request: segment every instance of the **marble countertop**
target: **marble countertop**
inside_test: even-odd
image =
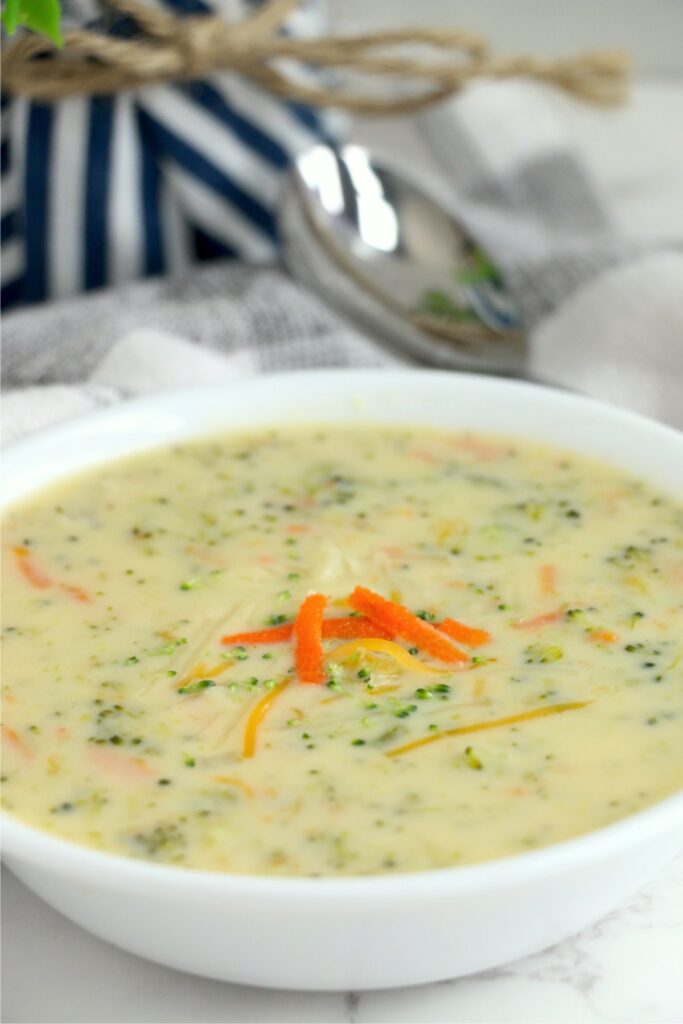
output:
[[[494,1024],[637,1022],[652,1024],[680,1024],[683,1016],[683,862],[682,855],[628,903],[578,935],[542,953],[475,976],[407,989],[364,993],[307,993],[261,990],[197,978],[148,963],[96,939],[47,906],[6,870],[2,880],[4,934],[12,936],[3,949],[2,1020],[7,1022],[121,1024],[129,1022],[192,1022],[198,1024],[245,1022],[319,1022],[458,1022]]]

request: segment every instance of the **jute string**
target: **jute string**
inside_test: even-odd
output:
[[[8,91],[49,102],[73,95],[106,95],[153,84],[192,80],[220,70],[234,70],[275,95],[313,105],[342,108],[361,114],[402,114],[417,111],[453,94],[474,78],[526,77],[552,84],[576,98],[598,104],[615,104],[625,100],[630,70],[629,60],[623,52],[589,53],[562,60],[546,61],[528,56],[502,58],[491,55],[484,39],[461,30],[419,28],[344,37],[296,39],[278,34],[284,22],[300,0],[272,0],[243,22],[231,24],[214,15],[184,17],[147,5],[139,0],[108,0],[109,8],[134,20],[141,34],[133,39],[122,39],[87,29],[66,31],[62,50],[41,36],[25,34],[9,44],[3,57],[2,84]],[[314,66],[401,80],[414,86],[410,94],[392,97],[304,82],[283,70],[282,58]],[[401,52],[405,45],[427,47],[440,52],[429,59],[418,59]]]

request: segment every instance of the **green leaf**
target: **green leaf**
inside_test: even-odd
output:
[[[425,291],[422,296],[416,312],[454,321],[470,320],[477,319],[472,310],[459,306],[443,291],[434,289]]]
[[[61,14],[59,0],[5,0],[2,15],[2,20],[8,33],[13,34],[19,26],[24,26],[35,32],[46,36],[53,41],[56,45],[61,46],[63,42],[60,29]]]
[[[473,284],[490,283],[500,287],[502,283],[500,272],[484,251],[477,247],[470,253],[470,267],[456,271],[456,279],[463,284]]]
[[[14,34],[19,23],[20,13],[19,8],[20,0],[5,0],[4,8],[2,12],[2,21],[8,34]]]

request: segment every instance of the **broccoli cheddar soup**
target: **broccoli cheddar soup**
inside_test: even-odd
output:
[[[202,439],[110,464],[44,490],[7,511],[3,532],[4,666],[2,795],[5,809],[33,826],[89,847],[158,862],[226,872],[312,876],[412,871],[467,863],[527,851],[600,827],[658,801],[683,785],[683,507],[625,473],[565,452],[514,440],[416,429],[329,426]]]

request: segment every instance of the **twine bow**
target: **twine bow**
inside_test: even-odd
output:
[[[549,62],[532,57],[498,58],[490,54],[485,40],[466,31],[418,28],[344,37],[297,39],[278,34],[282,24],[300,0],[271,0],[245,21],[232,25],[215,15],[183,17],[144,4],[141,0],[109,0],[109,7],[136,22],[141,34],[134,39],[121,39],[86,29],[66,31],[61,51],[43,37],[27,34],[8,45],[3,64],[2,83],[8,91],[49,102],[73,95],[105,95],[150,84],[192,80],[218,70],[234,70],[274,94],[316,106],[332,106],[363,114],[399,114],[420,110],[456,92],[474,77],[527,77],[552,84],[582,100],[599,104],[615,104],[625,100],[630,68],[628,57],[620,52],[593,53]],[[390,97],[304,82],[283,70],[282,59],[423,84],[410,94]],[[441,51],[441,58],[419,59],[400,53],[407,43]]]

